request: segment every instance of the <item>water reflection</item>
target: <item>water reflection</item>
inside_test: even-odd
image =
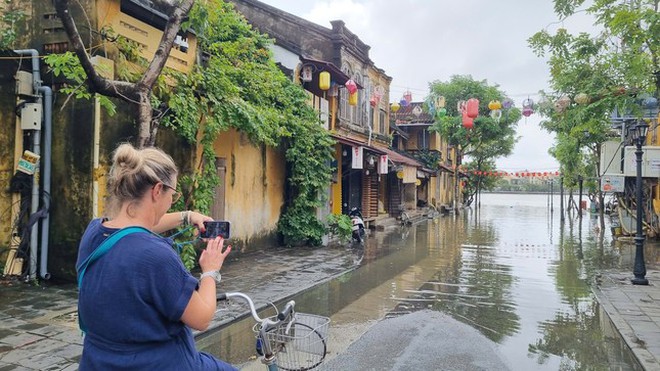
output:
[[[468,212],[456,217],[449,216],[371,236],[364,246],[350,249],[359,268],[296,297],[298,310],[332,317],[332,330],[340,337],[348,329],[389,316],[396,316],[420,309],[432,309],[444,312],[473,327],[497,343],[500,351],[515,370],[599,370],[603,369],[634,370],[639,369],[592,295],[590,285],[602,269],[610,267],[632,267],[632,254],[629,248],[614,242],[599,226],[599,221],[586,215],[581,219],[573,217],[560,224],[558,211],[550,211],[551,204],[559,205],[558,196],[550,203],[545,195],[484,195],[479,212]],[[245,332],[231,328],[221,331],[217,342],[223,344],[218,355],[235,363],[247,361],[246,354],[232,353],[235,348],[252,348],[253,338],[243,339]],[[207,350],[217,353],[218,348],[210,341]],[[651,259],[657,262],[657,256],[652,254]]]

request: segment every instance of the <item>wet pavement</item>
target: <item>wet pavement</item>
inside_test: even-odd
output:
[[[391,297],[377,309],[357,296],[342,304],[345,315],[355,318],[369,311],[376,312],[372,319],[363,320],[360,326],[342,327],[339,322],[331,324],[330,336],[334,337],[338,331],[349,342],[333,349],[323,369],[337,370],[352,369],[410,369],[414,363],[422,368],[462,370],[521,369],[519,365],[502,356],[496,343],[500,340],[487,331],[502,330],[496,326],[486,331],[475,323],[471,327],[460,318],[460,313],[449,308],[448,313],[408,311],[405,305],[397,304],[399,297]],[[372,275],[413,277],[437,286],[443,276],[425,276],[433,270],[421,270],[428,254],[415,250],[416,257],[409,256],[411,268],[400,271],[390,256],[366,256],[356,260],[355,254],[343,247],[314,249],[273,249],[236,255],[224,266],[221,290],[246,292],[262,308],[266,303],[284,300],[304,291],[333,282],[347,282],[350,275],[359,276],[359,282],[367,282]],[[77,327],[75,286],[50,286],[46,284],[40,287],[18,284],[0,289],[0,370],[75,370],[82,351],[80,333]],[[620,334],[644,370],[660,370],[660,272],[654,264],[648,268],[649,286],[631,286],[630,272],[614,269],[598,271],[594,276],[598,283],[592,290],[601,306],[607,313],[616,329],[612,331]],[[234,325],[248,314],[245,306],[234,302],[221,304],[212,328],[233,324],[220,332],[231,332]],[[551,254],[542,247],[517,245],[499,247],[506,253],[538,255]],[[428,295],[449,294],[436,288],[432,290],[426,288],[410,293],[425,306],[429,303]],[[382,271],[369,264],[355,271],[362,258],[388,262]],[[477,248],[464,243],[463,265],[468,269],[473,269],[466,260]],[[390,281],[373,282],[373,289],[392,292]],[[209,346],[210,331],[197,337],[201,348]],[[422,238],[414,234],[397,236],[401,241]],[[383,363],[371,363],[374,356],[383,353]],[[439,250],[431,253],[441,256],[448,251]],[[381,232],[369,239],[379,241],[378,236],[388,232]],[[461,305],[469,308],[466,294]],[[444,351],[432,353],[428,350],[440,348]],[[488,271],[502,268],[488,265]],[[400,346],[398,353],[387,352]],[[236,344],[226,343],[222,347],[232,347]],[[439,246],[452,241],[438,241]],[[426,357],[414,357],[424,353]]]
[[[0,371],[17,370],[77,370],[82,350],[82,339],[77,320],[77,289],[74,285],[62,286],[50,286],[47,282],[38,287],[21,283],[15,283],[9,286],[0,286],[0,365]],[[252,297],[258,307],[266,307],[267,303],[279,301],[345,273],[355,267],[353,257],[342,247],[311,249],[290,249],[276,248],[235,255],[226,262],[222,271],[223,279],[219,290],[244,292]],[[231,322],[247,314],[247,308],[239,303],[219,303],[219,309],[208,331]]]

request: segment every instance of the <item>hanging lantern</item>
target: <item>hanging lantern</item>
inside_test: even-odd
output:
[[[556,176],[559,176],[560,174],[559,170],[558,172],[557,170],[555,173]]]
[[[472,129],[474,125],[473,118],[470,117],[466,114],[468,113],[464,111],[462,115],[462,123],[464,127],[468,130]]]
[[[442,108],[444,108],[446,104],[446,101],[444,96],[439,96],[437,100],[437,107]]]
[[[502,115],[502,111],[498,109],[494,109],[496,110],[492,110],[490,114],[491,118],[492,118],[497,122],[499,123],[500,120]]]
[[[313,72],[312,67],[311,65],[306,65],[302,67],[301,74],[301,81],[305,82],[309,82],[312,81],[312,76]]]
[[[396,113],[401,107],[399,103],[395,102],[391,104],[390,107],[391,112]]]
[[[346,81],[345,86],[350,94],[357,92],[358,88],[356,83],[351,79],[350,79]]]
[[[499,110],[502,108],[502,104],[497,100],[491,100],[488,105],[488,108],[491,110]]]
[[[412,101],[412,94],[409,90],[405,92],[404,93],[403,97],[407,102],[409,105]]]
[[[416,179],[415,184],[416,186],[420,186],[421,185],[421,181],[420,179]]]
[[[522,113],[523,116],[528,117],[532,115],[534,111],[533,110],[532,108],[523,108]]]
[[[523,108],[532,108],[533,110],[534,105],[534,101],[530,98],[526,98],[528,99],[523,100],[522,104]]]
[[[319,75],[319,88],[324,91],[326,91],[330,88],[331,84],[330,72],[326,71],[322,71]]]
[[[409,104],[409,102],[404,98],[402,98],[399,102],[402,108],[403,107],[407,107]]]
[[[584,93],[580,93],[576,95],[574,101],[578,104],[584,105],[589,103],[590,99],[588,95]]]
[[[473,119],[474,119],[478,116],[479,112],[479,100],[475,98],[470,98],[466,103],[466,110],[467,116]]]
[[[374,96],[372,96],[369,101],[371,107],[376,107],[378,103],[378,101],[376,97]]]
[[[446,116],[447,111],[446,108],[442,107],[437,110],[437,116],[441,118]]]
[[[503,100],[502,105],[502,106],[504,109],[508,109],[512,108],[514,104],[513,100],[507,98]]]
[[[555,105],[555,109],[558,113],[562,113],[563,112],[567,109],[570,104],[571,100],[568,96],[562,96],[556,101]]]
[[[358,95],[357,91],[354,92],[349,94],[349,105],[354,106],[356,106],[358,102]]]

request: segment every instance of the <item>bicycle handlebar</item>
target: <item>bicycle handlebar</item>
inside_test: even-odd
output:
[[[255,307],[254,303],[250,297],[245,294],[238,292],[226,292],[218,295],[217,299],[218,301],[225,300],[232,298],[240,298],[244,300],[249,305],[251,314],[256,321],[261,323],[265,325],[271,325],[279,323],[274,321],[273,321],[268,318],[260,318]],[[290,316],[295,306],[295,301],[291,300],[285,306],[282,312],[278,313],[277,316],[278,321],[282,321]]]

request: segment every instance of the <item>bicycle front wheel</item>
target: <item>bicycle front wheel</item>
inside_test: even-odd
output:
[[[276,362],[279,368],[288,371],[303,371],[310,370],[319,366],[323,361],[327,353],[327,335],[329,324],[329,318],[310,314],[296,313],[296,320],[287,333],[286,326],[279,327],[266,332],[266,337],[270,344],[271,348],[276,356]]]

